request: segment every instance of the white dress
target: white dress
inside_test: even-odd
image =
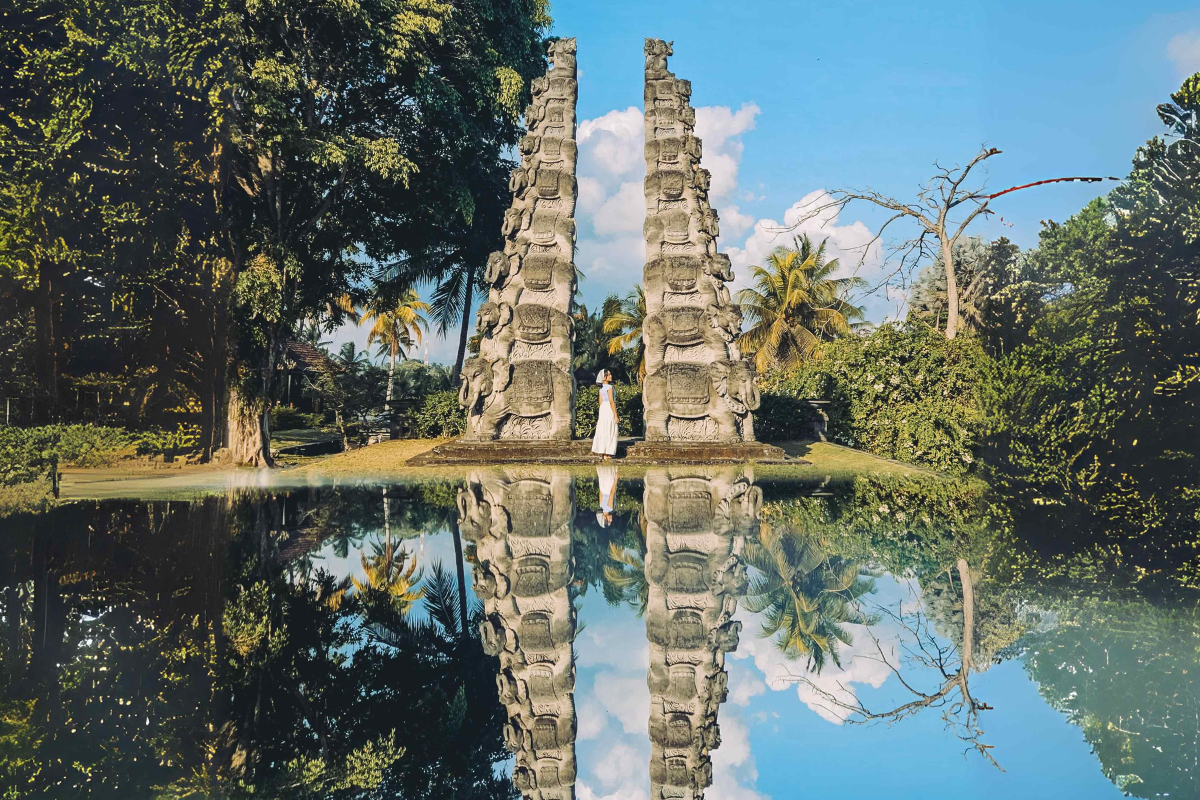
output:
[[[599,454],[615,455],[617,447],[618,433],[618,427],[613,410],[614,388],[611,384],[605,384],[600,387],[599,394],[599,414],[591,452]]]

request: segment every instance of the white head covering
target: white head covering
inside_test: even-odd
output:
[[[603,528],[607,528],[610,524],[606,516],[605,512],[601,511],[596,513],[596,518],[599,525]]]
[[[607,369],[601,369],[598,373],[595,381],[597,385],[601,385],[604,383],[604,379],[607,373]]]

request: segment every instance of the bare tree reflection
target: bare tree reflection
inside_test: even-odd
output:
[[[984,742],[980,714],[993,708],[972,695],[969,679],[975,666],[975,586],[968,561],[959,557],[950,584],[957,577],[958,606],[962,614],[962,634],[958,642],[940,637],[936,631],[943,626],[920,605],[901,602],[895,609],[879,605],[874,609],[884,626],[898,632],[894,643],[880,639],[878,627],[868,626],[865,631],[871,643],[868,653],[855,656],[882,663],[913,699],[890,708],[872,708],[865,705],[849,687],[838,680],[836,692],[820,686],[805,674],[789,673],[789,678],[810,688],[823,706],[852,724],[881,723],[891,725],[929,709],[940,710],[947,729],[996,768],[1003,770],[991,753],[994,746]],[[934,685],[925,685],[926,676],[934,676]]]

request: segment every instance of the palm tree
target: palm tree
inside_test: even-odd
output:
[[[604,303],[602,314],[602,331],[611,336],[608,343],[608,354],[615,355],[628,348],[636,348],[637,353],[636,379],[640,385],[646,374],[645,353],[645,346],[642,335],[643,325],[647,315],[646,297],[643,288],[640,284],[635,284],[634,290],[623,299],[611,295]]]
[[[425,590],[416,588],[422,577],[417,570],[417,563],[415,558],[405,567],[410,555],[399,542],[393,544],[389,541],[385,543],[374,542],[370,557],[364,552],[359,556],[366,580],[360,582],[357,577],[351,577],[354,586],[360,595],[383,595],[400,614],[405,614],[415,602],[423,597]]]
[[[737,300],[751,326],[738,340],[743,352],[754,357],[756,366],[761,372],[773,367],[793,368],[806,359],[812,358],[821,342],[848,335],[864,317],[864,309],[845,300],[851,291],[866,286],[866,281],[857,277],[831,278],[840,266],[837,259],[826,261],[824,240],[816,248],[806,234],[796,238],[792,247],[780,246],[767,258],[767,264],[751,268],[755,287],[739,291]]]
[[[423,330],[429,330],[423,313],[430,313],[431,307],[421,300],[415,289],[409,288],[403,292],[395,303],[384,302],[378,297],[369,304],[362,315],[362,321],[373,323],[367,339],[368,344],[379,342],[381,352],[389,352],[390,358],[386,398],[388,413],[392,412],[397,358],[405,348],[423,340]]]
[[[746,608],[753,613],[764,613],[762,636],[774,636],[777,647],[790,659],[807,657],[809,669],[819,673],[829,659],[840,667],[839,644],[852,644],[852,637],[843,626],[847,624],[869,624],[874,621],[858,610],[857,599],[874,591],[874,580],[862,577],[859,564],[838,556],[828,556],[817,537],[764,522],[757,542],[747,542],[744,560],[758,571],[751,582],[746,599]]]

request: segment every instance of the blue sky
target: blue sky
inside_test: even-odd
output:
[[[642,39],[649,35],[675,41],[671,69],[692,82],[705,166],[714,173],[713,201],[721,216],[721,245],[742,274],[781,240],[759,221],[783,221],[790,206],[820,190],[870,187],[905,200],[930,176],[935,159],[946,165],[968,160],[984,142],[1005,152],[991,161],[986,184],[996,189],[1062,175],[1125,175],[1135,148],[1162,129],[1153,110],[1191,73],[1200,70],[1200,11],[1194,2],[1106,0],[937,0],[933,2],[827,0],[823,2],[660,0],[559,1],[553,4],[554,34],[578,37],[580,178],[578,266],[584,274],[583,299],[593,308],[609,293],[627,293],[641,277]],[[1025,248],[1036,244],[1040,220],[1062,220],[1109,187],[1062,184],[1016,193],[994,203],[997,215],[972,230],[983,237],[1007,236]],[[869,207],[853,207],[810,234],[829,237],[831,251],[869,280],[884,274],[877,250],[860,267],[861,249],[883,219]],[[867,304],[874,321],[902,309],[903,296],[873,296]],[[431,361],[453,361],[452,343],[430,341]],[[363,342],[363,332],[346,329],[335,338]]]

